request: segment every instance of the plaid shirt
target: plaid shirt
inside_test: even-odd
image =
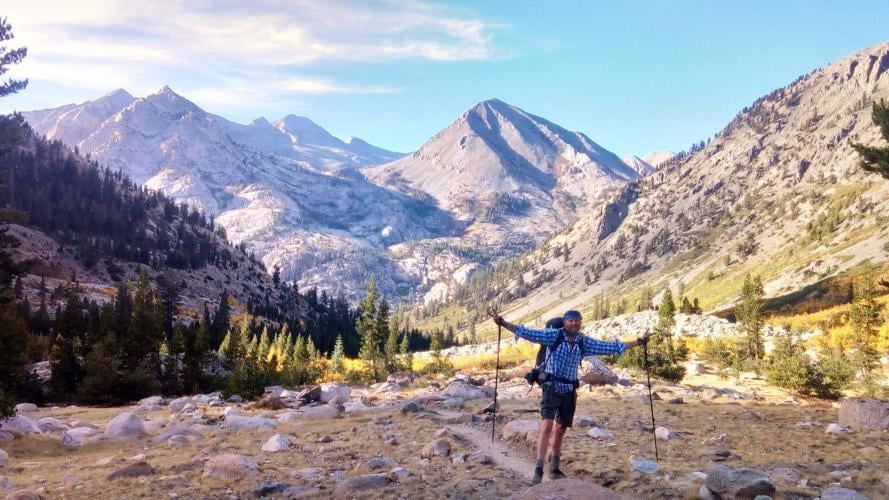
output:
[[[531,329],[519,324],[514,331],[516,339],[521,338],[547,346],[546,355],[548,360],[546,364],[545,372],[565,379],[574,380],[578,379],[577,372],[581,359],[594,355],[614,354],[621,355],[625,350],[625,346],[621,341],[617,340],[610,342],[589,338],[578,332],[574,342],[570,342],[566,332],[564,340],[551,355],[550,351],[558,336],[561,329],[550,328],[546,329]],[[571,384],[561,382],[553,382],[557,393],[573,392],[574,388]],[[582,353],[580,347],[580,337],[583,337]]]

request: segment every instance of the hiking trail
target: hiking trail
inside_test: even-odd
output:
[[[497,466],[511,471],[518,477],[529,480],[535,464],[531,461],[519,455],[499,439],[495,439],[492,444],[490,429],[481,429],[464,424],[448,424],[447,428],[457,436],[469,442],[483,452],[489,455]],[[447,416],[459,416],[460,412],[439,412]]]

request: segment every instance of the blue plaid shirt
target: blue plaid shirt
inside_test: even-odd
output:
[[[566,332],[564,340],[553,353],[550,353],[551,348],[555,342],[561,329],[550,328],[540,329],[531,329],[519,324],[514,331],[516,339],[522,338],[532,342],[541,344],[547,347],[546,352],[547,359],[545,372],[565,379],[574,380],[578,378],[577,373],[580,362],[585,357],[595,355],[614,354],[621,355],[625,350],[625,345],[619,340],[608,342],[586,337],[579,332],[572,343],[569,339]],[[573,392],[574,388],[571,384],[561,382],[553,382],[557,393]],[[580,340],[583,336],[582,353],[580,347]]]

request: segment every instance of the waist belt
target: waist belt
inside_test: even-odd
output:
[[[579,383],[578,379],[569,379],[552,374],[547,373],[547,381],[553,381],[567,384],[572,385],[576,385]]]

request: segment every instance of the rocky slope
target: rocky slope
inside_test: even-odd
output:
[[[512,303],[512,313],[536,320],[572,306],[586,307],[599,295],[633,297],[644,285],[656,289],[668,285],[690,296],[699,296],[705,308],[717,308],[733,302],[745,274],[750,271],[763,275],[767,296],[782,295],[862,263],[885,261],[889,255],[889,229],[880,215],[889,209],[889,182],[861,171],[850,143],[880,144],[879,131],[871,120],[871,102],[889,97],[889,42],[853,54],[758,99],[742,111],[701,150],[665,163],[656,173],[635,185],[635,194],[614,197],[603,211],[589,213],[525,258],[530,267],[525,283],[545,270],[554,275],[525,298]]]

